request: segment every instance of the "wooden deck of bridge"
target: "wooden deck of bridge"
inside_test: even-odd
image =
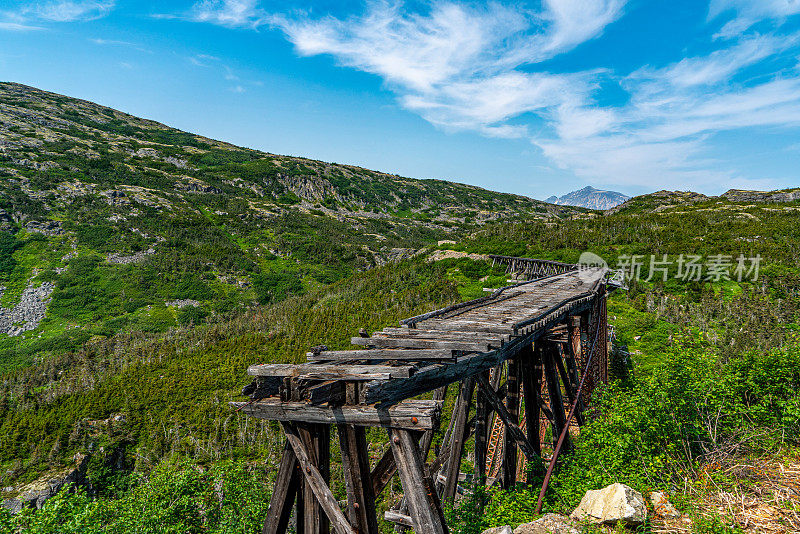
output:
[[[567,413],[574,411],[579,424],[594,386],[607,379],[606,272],[602,269],[579,269],[573,265],[529,259],[493,256],[493,262],[507,265],[510,277],[537,278],[501,288],[484,297],[403,320],[400,325],[352,338],[357,350],[328,350],[323,344],[308,351],[306,364],[255,364],[247,370],[255,379],[243,392],[251,397],[251,401],[230,403],[238,410],[253,417],[280,421],[287,439],[263,533],[286,532],[293,506],[297,533],[378,533],[375,500],[397,473],[400,477],[404,498],[383,516],[401,530],[408,528],[427,533],[447,533],[440,503],[453,503],[465,474],[461,472],[465,441],[475,439],[472,480],[511,487],[523,473],[522,463],[542,466],[543,447],[551,449],[569,423]],[[331,425],[337,425],[348,502],[343,511],[329,486]],[[441,447],[428,462],[434,434],[438,430],[445,398],[451,383],[458,391]],[[374,426],[386,428],[389,443],[383,455],[371,467],[364,428]],[[565,447],[569,449],[569,432],[564,431]],[[553,433],[545,440],[547,427]]]

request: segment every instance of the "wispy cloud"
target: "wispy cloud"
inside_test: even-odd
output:
[[[0,21],[0,31],[13,31],[17,32],[32,31],[41,30],[44,28],[37,26],[35,26],[18,22],[6,21]]]
[[[134,46],[134,43],[126,41],[118,40],[114,40],[99,38],[90,38],[89,41],[95,44],[103,46],[105,45],[114,46]]]
[[[0,30],[13,31],[23,31],[40,30],[45,28],[35,23],[56,22],[60,23],[73,22],[84,22],[103,18],[113,11],[115,4],[115,0],[93,0],[85,1],[57,0],[48,2],[37,3],[29,2],[14,10],[0,10]]]
[[[759,21],[766,19],[781,20],[792,15],[800,14],[800,1],[796,0],[710,0],[708,18],[712,20],[726,13],[734,13],[734,18],[725,24],[716,36],[728,38],[736,36],[747,30]]]
[[[206,22],[229,27],[257,27],[265,22],[265,13],[258,6],[258,0],[202,0],[194,5],[188,16],[189,19],[198,22]]]
[[[44,20],[58,22],[71,22],[95,20],[107,16],[115,8],[115,0],[98,0],[80,1],[60,0],[56,1],[38,4],[24,9],[24,12],[33,14],[37,17]]]
[[[344,18],[302,14],[265,15],[254,0],[234,1],[205,1],[194,6],[194,19],[232,27],[255,27],[267,23],[281,30],[301,56],[330,55],[341,65],[379,76],[401,105],[442,129],[475,131],[487,136],[529,139],[554,165],[593,182],[638,185],[650,179],[681,187],[716,188],[728,183],[746,184],[748,178],[711,157],[718,134],[725,131],[800,128],[800,70],[797,59],[800,34],[777,31],[785,18],[800,12],[800,0],[711,0],[708,15],[708,52],[661,65],[644,65],[626,74],[604,69],[569,71],[544,68],[545,62],[601,36],[607,28],[625,14],[625,0],[543,0],[535,10],[516,3],[458,3],[447,0],[408,4],[392,0],[368,0],[363,13]],[[600,97],[607,86],[615,86],[625,97],[600,105]],[[711,34],[720,23],[726,25],[724,40],[717,39]],[[757,32],[745,31],[759,21],[772,21]]]

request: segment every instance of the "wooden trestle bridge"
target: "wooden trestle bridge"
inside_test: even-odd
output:
[[[388,327],[371,335],[364,331],[352,340],[358,350],[334,351],[320,345],[307,354],[307,363],[252,365],[247,372],[256,378],[244,391],[252,400],[231,403],[238,410],[253,417],[280,421],[287,438],[263,531],[267,534],[286,532],[294,508],[297,533],[377,534],[376,498],[398,473],[403,489],[403,500],[383,516],[401,530],[412,527],[416,533],[448,533],[442,513],[442,503],[452,504],[465,481],[509,487],[529,476],[541,480],[544,461],[552,468],[560,450],[569,450],[570,433],[576,433],[595,386],[608,380],[608,333],[606,309],[607,270],[533,259],[492,256],[493,262],[505,265],[512,280],[521,280],[481,298],[400,321],[400,327]],[[347,503],[342,507],[329,487],[331,426],[335,424],[340,446]],[[384,427],[389,437],[385,452],[371,467],[365,427]],[[431,455],[431,447],[448,389],[458,391],[441,446]],[[462,474],[465,442],[474,439],[471,475]]]

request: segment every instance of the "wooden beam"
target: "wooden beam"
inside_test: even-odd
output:
[[[474,378],[467,378],[461,384],[456,410],[453,414],[454,423],[452,429],[450,454],[445,475],[445,482],[442,495],[442,502],[452,505],[454,501],[460,468],[466,433],[467,424],[475,383]]]
[[[566,422],[566,417],[560,383],[557,375],[555,360],[558,356],[556,346],[550,343],[546,344],[542,353],[544,366],[544,375],[546,380],[551,409],[553,416],[553,446],[555,447],[562,430],[565,426]],[[565,450],[569,448],[569,435],[567,434],[564,443]]]
[[[442,402],[426,400],[406,401],[387,408],[365,405],[325,407],[304,402],[282,401],[277,398],[268,398],[249,403],[241,402],[229,403],[232,407],[244,413],[258,418],[270,420],[333,424],[339,423],[366,426],[375,426],[405,428],[412,430],[425,430],[433,428],[438,420]]]
[[[440,349],[379,349],[374,349],[329,351],[323,351],[318,353],[310,352],[306,354],[308,361],[346,361],[361,360],[396,361],[408,360],[412,361],[419,360],[453,360],[454,358],[452,350]]]
[[[490,412],[489,405],[481,388],[478,388],[476,392],[476,412],[474,429],[475,439],[475,449],[473,470],[478,484],[485,484],[486,474],[486,462],[488,439],[488,420]],[[486,380],[489,372],[484,370],[483,375]]]
[[[410,516],[391,510],[384,512],[384,519],[388,521],[393,522],[404,527],[411,528],[416,528],[413,520]]]
[[[521,357],[523,362],[522,385],[525,409],[526,429],[526,433],[528,440],[532,445],[537,456],[541,456],[541,438],[539,434],[540,418],[539,402],[541,377],[541,367],[537,352],[533,350],[533,346],[529,346],[521,352]]]
[[[326,487],[329,482],[330,472],[330,455],[329,451],[330,439],[330,429],[329,425],[309,424],[303,423],[297,425],[297,432],[308,454],[309,461],[315,467]],[[313,482],[305,478],[302,485],[303,498],[304,534],[329,534],[330,521],[323,511],[322,503],[316,497],[316,493],[313,487]]]
[[[302,475],[299,471],[299,465],[288,441],[285,445],[274,486],[265,522],[261,534],[286,534],[292,508]]]
[[[408,378],[414,374],[414,366],[395,366],[327,364],[304,363],[306,364],[263,364],[251,365],[248,369],[248,374],[255,376],[273,376],[290,377],[317,380],[387,380],[393,378]]]
[[[445,534],[449,532],[444,519],[440,502],[429,475],[426,474],[417,444],[409,431],[401,429],[388,429],[390,442],[394,455],[404,492],[415,528],[418,532],[428,534]]]
[[[413,348],[422,349],[440,349],[483,352],[500,347],[501,343],[498,341],[493,343],[472,341],[442,340],[438,340],[406,338],[372,337],[368,338],[354,337],[351,340],[352,344],[357,345],[372,346],[382,348],[402,348],[409,349]]]
[[[519,426],[519,377],[520,367],[518,357],[516,356],[507,361],[508,370],[506,383],[507,387],[506,406],[509,416],[515,425]],[[504,450],[504,457],[502,473],[502,487],[506,489],[513,487],[516,482],[517,462],[517,447],[515,441],[511,435],[512,431],[506,426],[504,434],[505,445]]]
[[[301,470],[317,501],[325,512],[336,534],[357,534],[339,508],[338,502],[333,495],[324,477],[314,464],[306,447],[299,435],[296,427],[293,423],[282,422],[283,429],[300,465]]]
[[[501,400],[497,396],[495,392],[484,377],[480,375],[476,377],[479,385],[486,396],[486,398],[503,422],[510,431],[510,436],[519,446],[529,461],[537,457],[533,447],[517,424],[514,422],[512,417]]]
[[[348,515],[351,525],[361,534],[378,534],[378,529],[375,505],[375,495],[373,491],[373,485],[370,475],[367,443],[364,427],[341,424],[337,426],[342,458],[342,466],[348,498]]]

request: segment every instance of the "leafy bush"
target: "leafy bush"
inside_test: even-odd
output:
[[[259,302],[263,304],[282,301],[292,294],[300,294],[303,290],[302,281],[296,272],[288,271],[272,272],[254,275],[253,280],[253,285]]]

